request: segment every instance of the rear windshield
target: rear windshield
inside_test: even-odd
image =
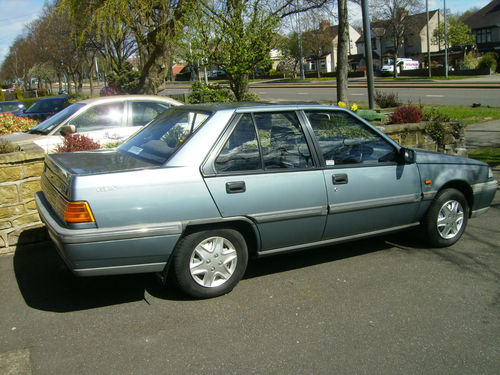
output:
[[[59,111],[63,108],[65,103],[68,100],[64,98],[56,98],[52,99],[42,99],[35,102],[24,112],[29,113],[36,113],[55,112]]]
[[[209,117],[211,113],[205,112],[173,108],[166,111],[147,126],[119,147],[118,151],[137,157],[156,164],[162,164],[166,162],[176,150],[180,148],[188,139]]]

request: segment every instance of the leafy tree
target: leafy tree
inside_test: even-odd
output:
[[[144,0],[103,0],[95,1],[61,0],[62,5],[68,5],[70,10],[73,22],[73,30],[80,38],[80,43],[90,33],[95,31],[99,37],[123,36],[124,32],[130,31],[134,38],[139,58],[139,75],[138,92],[143,93],[156,93],[161,90],[169,70],[172,57],[172,53],[183,34],[186,22],[197,4],[195,0],[160,0],[156,1]]]
[[[277,30],[282,19],[298,12],[302,12],[322,6],[328,0],[304,0],[300,1],[288,0],[277,0],[272,2],[261,0],[235,0],[213,1],[202,0],[196,27],[200,38],[193,41],[198,49],[203,49],[209,61],[225,71],[229,80],[230,86],[237,100],[241,101],[248,90],[248,77],[257,69],[266,69],[270,64],[270,50],[275,46]]]
[[[455,46],[461,46],[470,45],[474,43],[474,37],[471,28],[455,17],[451,16],[447,18],[447,35],[448,47]],[[444,23],[440,23],[438,27],[434,30],[432,40],[433,44],[438,44],[442,41],[444,45],[444,37],[445,33],[444,27]]]
[[[394,47],[393,72],[395,78],[397,75],[397,58],[399,55],[399,51],[402,46],[406,36],[413,32],[414,25],[411,24],[407,16],[415,13],[421,10],[422,6],[422,2],[419,0],[376,0],[371,3],[373,14],[376,19],[386,22],[389,34],[393,40]]]

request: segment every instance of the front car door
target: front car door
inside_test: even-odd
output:
[[[285,250],[292,247],[321,240],[326,218],[326,193],[323,172],[316,168],[317,164],[310,149],[310,139],[308,141],[295,111],[245,113],[237,116],[214,152],[212,158],[205,164],[204,171],[206,183],[222,216],[226,218],[245,216],[254,222],[260,232],[262,252],[278,249]]]
[[[417,211],[421,200],[420,179],[417,165],[399,163],[399,147],[385,136],[346,111],[333,109],[331,110],[308,110],[304,112],[313,131],[317,147],[320,151],[324,168],[324,175],[328,196],[328,217],[323,239],[327,240],[369,234],[375,234],[390,230],[398,229],[417,224]]]

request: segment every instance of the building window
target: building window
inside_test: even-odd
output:
[[[491,42],[491,28],[482,28],[484,29],[480,29],[476,30],[476,43],[480,44],[483,43],[487,43]]]

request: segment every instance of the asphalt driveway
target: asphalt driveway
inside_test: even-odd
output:
[[[0,256],[0,373],[32,374],[183,374],[187,373],[234,374],[497,374],[500,367],[500,197],[498,193],[492,208],[484,215],[472,220],[462,240],[449,249],[429,249],[422,245],[417,232],[407,233],[252,261],[245,277],[230,294],[215,299],[199,301],[186,299],[173,288],[161,289],[151,275],[137,275],[76,279],[64,267],[50,245],[21,249],[13,256]]]

